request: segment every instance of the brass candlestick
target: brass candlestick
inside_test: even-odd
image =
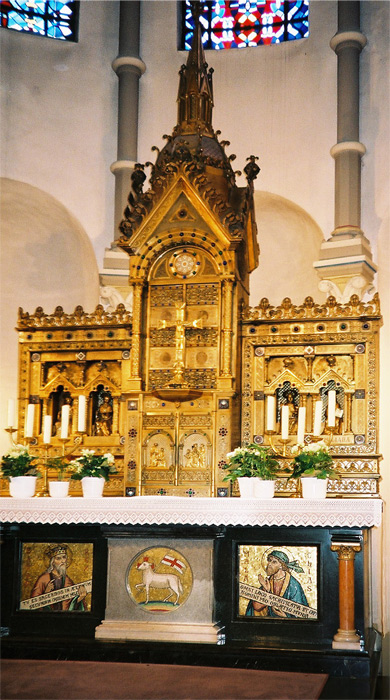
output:
[[[36,492],[35,497],[49,497],[50,495],[48,485],[48,468],[47,464],[50,445],[48,444],[44,444],[39,448],[42,449],[44,453],[42,465],[43,471],[42,479],[43,479],[41,486],[37,493]]]
[[[9,435],[10,441],[12,446],[16,446],[17,442],[15,441],[13,437],[13,433],[17,432],[17,428],[13,427],[14,426],[10,426],[4,429]]]

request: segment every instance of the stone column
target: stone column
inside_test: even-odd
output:
[[[360,638],[355,629],[355,621],[354,608],[355,604],[354,585],[354,565],[355,553],[361,550],[361,544],[358,542],[354,543],[348,542],[335,542],[331,544],[331,551],[337,551],[339,564],[339,628],[333,639],[332,648],[337,649],[349,649],[360,650]]]
[[[111,170],[115,177],[114,241],[119,237],[118,227],[127,204],[127,200],[131,187],[131,177],[137,157],[138,123],[139,79],[147,68],[139,56],[140,20],[140,0],[120,0],[119,53],[111,65],[118,76],[118,126],[117,159],[111,166]],[[130,311],[132,303],[129,297],[130,290],[128,282],[129,258],[127,254],[113,245],[105,251],[103,267],[100,273],[100,285],[106,288],[104,295],[102,292],[100,301],[106,309],[113,310],[118,303],[124,303],[126,308]]]
[[[337,142],[330,151],[335,161],[335,226],[330,239],[321,245],[320,258],[314,265],[322,280],[319,286],[320,290],[334,296],[341,302],[347,301],[353,293],[361,298],[371,285],[377,268],[372,260],[370,244],[361,228],[361,160],[366,151],[365,147],[359,140],[359,57],[368,40],[360,31],[360,2],[353,0],[338,0],[338,31],[330,41],[330,45],[337,55]]]
[[[117,161],[111,165],[111,170],[115,176],[115,233],[123,216],[131,184],[130,178],[137,158],[138,114],[139,79],[145,71],[146,66],[139,56],[140,15],[140,0],[120,0],[119,54],[112,64],[113,70],[118,74],[118,130]]]

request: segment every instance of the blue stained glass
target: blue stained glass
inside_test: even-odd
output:
[[[205,2],[202,6],[202,13],[200,19],[202,27],[202,40],[204,48],[217,50],[229,48],[239,48],[269,44],[305,38],[309,35],[309,0],[284,1],[280,0],[264,0],[260,2],[255,2],[251,0],[219,0],[215,2]],[[186,0],[183,4],[183,18],[182,27],[183,31],[182,48],[189,49],[191,45],[193,33],[193,22],[189,2]]]
[[[71,41],[77,41],[77,31],[79,3],[74,0],[28,0],[24,2],[16,0],[0,0],[0,26],[21,32],[36,34],[56,39]]]

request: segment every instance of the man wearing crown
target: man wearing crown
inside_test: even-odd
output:
[[[35,597],[75,585],[73,581],[67,574],[66,571],[69,561],[69,549],[67,545],[61,544],[57,544],[49,547],[46,551],[46,555],[49,559],[49,565],[46,571],[38,577],[31,591],[31,598]],[[85,610],[84,601],[87,593],[85,587],[80,585],[78,589],[78,596],[73,596],[68,599],[46,605],[39,609],[42,611],[55,611],[55,612],[76,610],[81,611]]]

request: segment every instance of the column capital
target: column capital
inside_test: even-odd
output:
[[[111,164],[110,169],[113,174],[115,174],[119,171],[133,171],[135,167],[136,161],[130,160],[121,159],[116,161]]]
[[[139,57],[131,56],[117,56],[113,61],[111,65],[114,71],[118,74],[121,70],[125,70],[127,69],[137,73],[140,77],[146,70],[146,66],[144,62]]]
[[[357,141],[341,141],[336,144],[330,149],[330,153],[333,158],[336,158],[340,153],[347,152],[355,152],[362,156],[366,154],[366,147],[361,143]]]
[[[358,48],[360,52],[365,46],[367,42],[367,39],[365,35],[358,31],[343,31],[335,34],[330,41],[330,47],[337,53],[344,48]]]
[[[338,543],[335,542],[331,544],[331,551],[337,551],[339,561],[340,560],[351,560],[353,561],[355,557],[355,553],[361,551],[361,543],[342,542]]]

